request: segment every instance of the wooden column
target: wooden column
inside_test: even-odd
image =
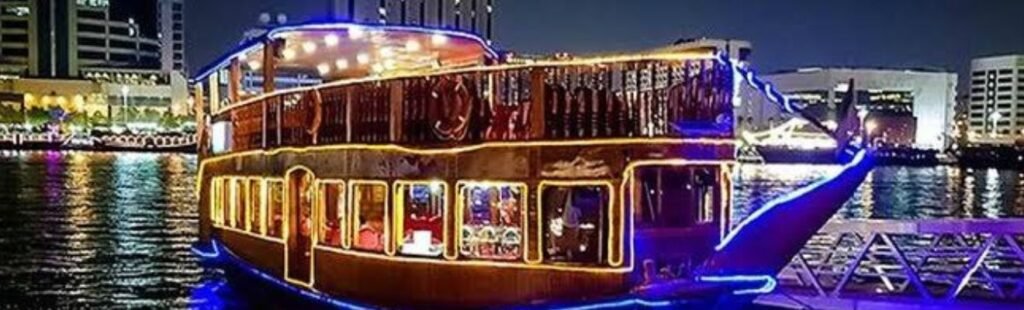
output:
[[[205,139],[206,129],[205,96],[203,83],[198,83],[194,85],[193,103],[196,125],[196,131],[197,151],[200,155],[204,155],[204,149],[206,138]]]
[[[238,58],[234,58],[230,62],[228,70],[228,98],[231,103],[236,103],[240,102],[241,92],[241,79],[242,81],[241,63]]]
[[[392,143],[401,141],[403,133],[403,117],[404,89],[402,80],[395,80],[390,83],[390,140]]]
[[[529,119],[528,123],[530,127],[529,130],[529,139],[536,140],[545,138],[545,125],[546,99],[545,84],[546,72],[541,68],[533,68],[530,73],[530,91],[531,97]]]
[[[262,73],[263,77],[263,93],[268,94],[274,92],[276,89],[276,71],[278,55],[280,52],[281,48],[284,44],[284,40],[276,39],[267,41],[264,46]]]

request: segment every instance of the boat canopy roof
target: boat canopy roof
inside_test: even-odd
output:
[[[391,75],[445,68],[453,68],[478,65],[497,58],[497,54],[486,41],[475,35],[460,31],[407,26],[372,25],[342,22],[312,23],[289,25],[274,28],[259,36],[248,40],[199,72],[192,80],[196,82],[204,80],[213,73],[229,67],[234,60],[238,60],[243,70],[258,71],[263,67],[265,47],[269,42],[280,42],[275,69],[283,71],[306,72],[319,75],[324,81]]]

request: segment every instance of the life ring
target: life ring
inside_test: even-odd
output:
[[[431,127],[436,136],[446,141],[460,141],[464,139],[468,133],[469,123],[473,111],[472,98],[468,88],[461,77],[457,77],[454,81],[447,78],[440,80],[435,86],[431,96],[432,102],[431,106],[436,107],[433,117],[434,121]]]

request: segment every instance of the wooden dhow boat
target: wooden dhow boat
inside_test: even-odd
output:
[[[200,242],[194,251],[238,276],[258,282],[311,304],[342,307],[457,308],[551,307],[664,307],[696,302],[706,306],[740,305],[775,287],[774,275],[849,196],[871,167],[861,152],[842,172],[762,208],[741,223],[732,223],[732,172],[736,164],[732,112],[735,89],[743,79],[786,108],[793,108],[783,97],[727,56],[707,50],[675,50],[581,58],[521,59],[495,52],[485,41],[467,33],[425,28],[334,23],[284,26],[248,42],[199,73],[194,82],[200,141],[200,165],[197,185],[200,207]]]

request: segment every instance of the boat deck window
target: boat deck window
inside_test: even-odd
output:
[[[444,233],[445,209],[447,204],[446,193],[446,186],[440,182],[430,182],[428,183],[406,184],[396,184],[395,197],[396,214],[398,219],[395,231],[402,232],[402,238],[399,247],[399,253],[404,255],[417,256],[440,257],[444,250]]]
[[[262,200],[263,184],[259,179],[248,179],[248,191],[249,201],[248,207],[249,211],[246,213],[249,215],[248,222],[249,231],[258,234],[262,234],[264,230],[261,219],[264,211],[263,208],[264,208]]]
[[[638,169],[637,174],[637,184],[639,188],[635,189],[639,196],[636,214],[637,223],[639,227],[663,228],[681,228],[690,227],[698,224],[714,222],[716,209],[721,207],[721,190],[718,166],[690,166],[688,167],[650,167]]]
[[[324,182],[319,185],[321,218],[319,237],[320,244],[332,247],[341,248],[345,234],[346,213],[344,199],[346,191],[344,182]]]
[[[387,183],[376,183],[354,182],[351,189],[353,210],[355,222],[355,236],[353,246],[356,249],[369,252],[384,253],[388,238],[387,215]]]
[[[267,236],[278,238],[282,238],[282,228],[284,201],[284,195],[283,182],[279,180],[270,180],[268,183],[268,193],[267,197],[268,209],[266,228]]]
[[[223,178],[214,178],[211,182],[211,192],[209,200],[210,202],[210,216],[212,221],[215,225],[222,226],[225,224],[225,220],[228,218],[227,211],[225,204],[228,200],[228,193],[226,189],[226,180]]]
[[[470,259],[509,261],[519,260],[523,258],[524,223],[523,212],[526,206],[525,201],[526,186],[509,183],[495,183],[493,184],[470,184],[461,188],[460,197],[461,209],[459,214],[461,226],[459,249],[461,255]]]
[[[234,198],[234,202],[232,205],[234,217],[232,224],[235,229],[245,230],[248,225],[246,209],[248,208],[248,183],[243,179],[236,179],[238,178],[232,180],[232,197]]]
[[[551,186],[541,188],[542,197],[541,216],[543,229],[542,247],[544,261],[550,263],[560,263],[590,265],[598,265],[605,261],[608,254],[605,246],[607,238],[607,213],[609,208],[610,194],[607,186]]]

